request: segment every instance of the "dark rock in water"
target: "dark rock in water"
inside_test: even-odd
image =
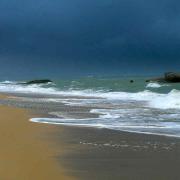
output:
[[[180,73],[168,72],[166,73],[165,74],[165,81],[175,83],[180,82]]]
[[[134,83],[134,80],[130,80],[130,83]]]
[[[180,73],[168,72],[164,74],[164,77],[162,77],[151,79],[145,81],[147,82],[153,82],[168,83],[180,83]]]
[[[51,80],[47,79],[42,79],[40,80],[34,80],[26,82],[26,84],[41,84],[53,82]]]

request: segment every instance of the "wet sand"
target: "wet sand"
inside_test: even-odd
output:
[[[54,132],[56,128],[38,124],[34,124],[28,121],[29,118],[32,117],[28,112],[28,111],[12,107],[0,106],[0,140],[1,144],[0,149],[0,179],[5,180],[49,180],[51,179],[56,180],[63,179],[61,180],[71,179],[65,172],[65,171],[57,162],[55,158],[59,153],[64,154],[60,147],[57,152],[55,147],[51,146],[48,139],[48,134]]]
[[[63,167],[70,170],[68,171],[78,179],[87,180],[107,180],[111,179],[116,180],[175,180],[180,179],[180,174],[179,170],[180,164],[180,140],[175,138],[171,138],[159,136],[138,134],[115,131],[104,129],[81,128],[75,127],[67,127],[59,126],[59,131],[51,137],[58,143],[64,143],[64,148],[68,150],[65,156],[57,156],[57,158]]]

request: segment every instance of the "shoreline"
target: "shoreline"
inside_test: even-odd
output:
[[[42,124],[48,125],[51,126],[56,126],[67,127],[74,128],[78,128],[82,129],[81,128],[102,130],[102,129],[104,130],[122,133],[133,134],[137,135],[150,136],[155,136],[165,138],[171,138],[175,139],[180,140],[180,136],[173,135],[169,135],[160,133],[159,134],[157,133],[141,132],[135,131],[121,130],[113,129],[102,127],[96,127],[84,125],[66,125],[62,123],[62,124],[55,123],[41,122],[40,122],[34,119],[39,119],[39,118],[36,117],[29,120],[29,121],[33,123]],[[41,119],[45,118],[45,119],[48,117],[40,117],[40,119]],[[54,118],[53,116],[52,118]]]
[[[35,117],[32,112],[37,113],[39,112],[29,108],[24,109],[15,107],[11,104],[7,105],[0,105],[0,135],[3,148],[0,148],[0,154],[1,158],[0,165],[0,179],[3,179],[32,180],[36,179],[41,180],[58,179],[66,180],[72,179],[85,180],[107,180],[111,179],[136,180],[142,179],[151,180],[159,180],[180,179],[179,171],[180,161],[180,139],[178,138],[156,135],[110,130],[110,129],[86,127],[78,127],[59,125],[55,125],[31,122],[30,119]],[[63,106],[61,110],[65,110],[67,107]],[[7,98],[9,95],[0,97],[1,98]]]
[[[57,162],[55,158],[57,154],[56,148],[51,146],[49,142],[48,135],[46,135],[55,132],[55,128],[43,125],[33,124],[28,119],[34,116],[27,110],[18,108],[0,105],[0,138],[1,143],[0,154],[0,179],[13,179],[22,180],[26,179],[30,180],[39,179],[37,180],[62,179],[74,179],[71,177],[66,175],[63,168]],[[61,150],[57,153],[60,154]]]

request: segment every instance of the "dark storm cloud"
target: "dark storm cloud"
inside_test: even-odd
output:
[[[113,67],[117,65],[129,65],[138,66],[143,63],[152,66],[161,66],[162,61],[164,66],[172,68],[180,67],[179,63],[180,53],[180,10],[179,12],[180,2],[176,0],[153,0],[149,1],[141,0],[93,0],[89,1],[79,0],[30,0],[0,0],[0,51],[1,57],[12,57],[17,60],[20,57],[28,57],[30,62],[37,61],[37,58],[42,59],[38,61],[48,61],[51,57],[55,64],[67,65],[76,66],[74,65],[85,66],[92,62],[92,66],[104,64],[104,68]],[[172,66],[172,59],[174,62]]]

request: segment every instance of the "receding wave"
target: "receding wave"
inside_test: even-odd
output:
[[[32,122],[50,124],[59,125],[72,126],[91,127],[100,128],[104,128],[113,130],[117,130],[131,132],[147,134],[163,135],[166,136],[180,137],[180,125],[175,122],[167,122],[151,123],[147,124],[147,123],[141,121],[137,122],[124,122],[118,121],[120,122],[115,121],[115,119],[108,117],[110,118],[100,118],[74,119],[70,119],[50,118],[32,118],[30,121]]]
[[[62,86],[55,84],[38,84],[28,85],[23,82],[4,81],[0,83],[0,92],[12,93],[35,94],[49,95],[44,97],[42,101],[52,103],[62,103],[68,106],[80,106],[84,107],[86,106],[91,110],[87,114],[96,114],[98,118],[93,118],[89,117],[83,118],[74,117],[65,113],[52,111],[48,114],[58,117],[56,118],[35,118],[31,119],[32,122],[78,126],[84,126],[100,128],[106,128],[116,130],[153,134],[157,134],[180,137],[180,111],[179,113],[180,105],[180,92],[176,86],[168,86],[161,84],[140,84],[138,88],[136,84],[126,84],[129,89],[125,91],[126,87],[121,87],[120,89],[102,88],[77,88],[75,84],[70,83],[70,86]],[[161,91],[157,91],[163,88],[168,88]],[[34,98],[37,102],[42,100]],[[134,88],[132,92],[132,88]]]

